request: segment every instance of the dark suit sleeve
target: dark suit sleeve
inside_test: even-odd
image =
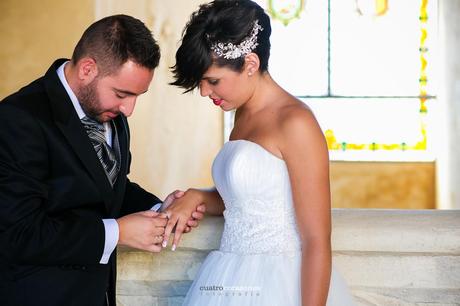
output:
[[[46,138],[36,118],[27,112],[13,105],[3,102],[0,106],[0,254],[11,262],[26,264],[38,264],[47,265],[73,263],[78,264],[95,264],[99,262],[103,251],[105,235],[102,221],[94,216],[90,215],[83,216],[78,210],[64,210],[60,211],[49,202],[49,190],[47,183],[51,158],[60,158],[49,156],[49,150]]]

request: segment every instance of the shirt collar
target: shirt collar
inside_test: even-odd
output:
[[[78,115],[80,120],[86,116],[86,115],[81,106],[75,94],[69,85],[67,81],[65,76],[64,69],[65,65],[70,61],[66,61],[57,69],[57,73],[59,78],[65,89]]]

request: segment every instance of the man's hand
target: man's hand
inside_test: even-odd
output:
[[[144,211],[142,212],[134,213],[120,218],[116,220],[119,227],[119,238],[118,245],[123,245],[142,250],[153,252],[160,252],[162,248],[161,245],[164,239],[164,231],[168,220],[165,214],[152,211]]]

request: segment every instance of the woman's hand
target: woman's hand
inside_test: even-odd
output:
[[[174,251],[179,243],[183,232],[190,232],[190,226],[194,227],[198,226],[197,220],[202,220],[205,209],[203,202],[203,197],[200,191],[195,189],[188,189],[180,198],[176,198],[164,211],[168,218],[169,219],[165,229],[164,238],[162,246],[166,247],[169,240],[169,237],[175,228],[172,249]]]
[[[206,211],[206,207],[202,202],[196,209],[196,211],[192,212],[192,214],[188,221],[187,220],[187,225],[183,233],[187,233],[191,232],[192,228],[194,228],[198,227],[199,221],[201,221],[203,218]],[[170,205],[177,199],[181,198],[185,193],[184,191],[179,190],[175,190],[175,191],[169,194],[165,199],[162,206],[161,207],[161,212],[165,212]]]

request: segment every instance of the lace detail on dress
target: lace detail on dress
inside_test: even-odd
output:
[[[282,200],[268,201],[264,201],[256,199],[249,199],[245,200],[234,200],[225,202],[226,210],[224,211],[225,225],[220,247],[220,251],[244,254],[249,254],[268,253],[274,255],[296,251],[300,251],[300,242],[292,209],[285,207],[286,202]]]

